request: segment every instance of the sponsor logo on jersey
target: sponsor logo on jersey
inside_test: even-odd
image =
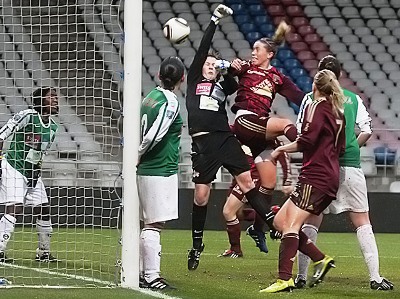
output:
[[[41,142],[41,135],[39,134],[34,134],[30,133],[32,134],[26,134],[25,138],[25,142],[27,146],[33,147],[37,146],[37,144]]]
[[[196,87],[196,95],[205,95],[209,96],[211,92],[212,84],[213,83],[198,83]]]
[[[256,93],[257,94],[269,97],[272,97],[273,84],[270,82],[269,78],[266,78],[260,83],[255,86],[250,88],[252,92]]]

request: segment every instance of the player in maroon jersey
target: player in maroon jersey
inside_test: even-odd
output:
[[[281,22],[277,29],[273,39],[263,38],[255,42],[253,48],[251,61],[243,61],[239,59],[235,59],[232,63],[230,69],[231,73],[238,76],[239,80],[239,84],[236,98],[232,110],[236,115],[234,126],[234,132],[241,143],[248,146],[252,151],[261,180],[260,192],[264,195],[264,201],[259,202],[249,201],[253,208],[262,216],[269,212],[269,208],[271,203],[273,190],[275,186],[276,166],[268,160],[270,148],[267,141],[284,134],[290,141],[294,141],[298,135],[295,126],[290,120],[281,118],[271,117],[269,115],[272,103],[275,97],[276,93],[283,95],[296,104],[300,106],[304,94],[289,78],[282,74],[274,67],[270,63],[277,52],[277,48],[284,40],[285,35],[289,29],[288,25],[284,22]],[[260,232],[254,231],[250,235],[255,237]],[[257,242],[256,238],[253,239]]]
[[[275,161],[281,152],[303,152],[303,162],[298,182],[295,188],[274,219],[274,227],[282,233],[279,256],[279,280],[261,292],[272,293],[294,289],[292,275],[293,264],[298,249],[314,261],[314,274],[310,283],[311,287],[320,282],[331,267],[335,266],[332,258],[322,253],[308,238],[300,229],[310,214],[318,215],[335,199],[339,184],[339,155],[344,153],[345,145],[345,120],[343,114],[344,95],[335,74],[328,70],[322,70],[315,75],[313,87],[313,95],[314,101],[306,108],[304,121],[302,127],[301,133],[295,141],[286,145],[278,147],[271,155],[271,160]]]
[[[265,223],[262,217],[259,216],[253,209],[249,208],[243,209],[247,201],[244,193],[233,177],[232,183],[228,191],[228,197],[223,209],[223,214],[226,221],[228,237],[230,244],[230,249],[225,250],[220,256],[224,257],[237,258],[243,256],[240,243],[240,233],[241,235],[240,221],[245,220],[253,223],[246,231],[256,242],[256,246],[263,252],[268,253],[264,229]],[[286,153],[282,153],[278,159],[283,171],[283,175],[282,192],[288,196],[293,189],[289,175],[291,174],[290,159]],[[249,163],[251,166],[251,175],[256,186],[259,186],[259,175],[250,150],[247,146],[242,146],[242,147],[248,158]],[[268,217],[273,218],[279,209],[279,206],[273,206]],[[271,147],[275,148],[283,143],[277,140],[271,140]],[[271,239],[280,239],[280,234],[276,236],[274,231],[271,231]],[[256,236],[254,232],[258,233]]]

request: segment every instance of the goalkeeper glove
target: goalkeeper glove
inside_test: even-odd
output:
[[[214,65],[216,70],[222,75],[226,75],[230,66],[230,62],[225,60],[216,60],[215,65]]]
[[[230,8],[222,4],[219,4],[215,10],[214,9],[213,15],[211,18],[212,21],[217,25],[219,22],[219,20],[225,17],[229,16],[233,14],[233,10]]]

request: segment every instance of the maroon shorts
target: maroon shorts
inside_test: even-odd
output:
[[[297,206],[301,209],[306,211],[312,214],[318,215],[322,213],[330,204],[335,197],[330,196],[318,189],[308,184],[297,182],[294,191],[290,195],[289,199]]]
[[[266,149],[271,149],[275,147],[275,140],[267,141],[266,138],[266,128],[269,117],[263,117],[253,114],[247,114],[236,117],[233,128],[235,134],[239,141],[250,148],[254,158]]]

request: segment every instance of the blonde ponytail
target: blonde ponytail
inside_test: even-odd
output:
[[[282,44],[284,42],[286,33],[289,33],[290,29],[289,25],[284,21],[282,20],[279,24],[272,38],[272,42],[273,40],[278,46]]]
[[[340,113],[343,113],[343,108],[345,97],[342,89],[339,82],[336,78],[336,75],[330,70],[325,69],[320,71],[316,74],[314,78],[314,82],[315,86],[320,93],[322,95],[330,98],[333,108],[333,113],[338,117]]]

